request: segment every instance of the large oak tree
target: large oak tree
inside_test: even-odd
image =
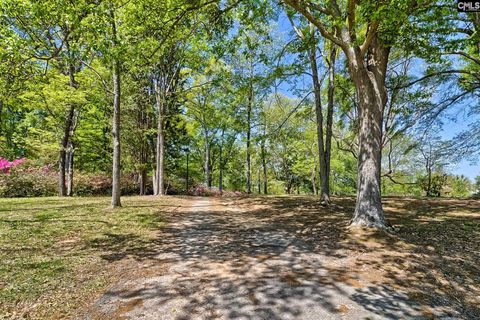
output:
[[[345,55],[350,76],[355,86],[358,104],[359,128],[358,174],[356,208],[351,224],[381,228],[387,228],[381,201],[381,173],[382,127],[383,113],[387,100],[387,93],[385,85],[386,74],[390,51],[395,39],[402,27],[408,20],[409,16],[418,5],[417,1],[358,1],[354,0],[342,1],[333,0],[316,2],[300,0],[285,0],[286,4],[298,12],[317,28],[323,37],[340,47]]]

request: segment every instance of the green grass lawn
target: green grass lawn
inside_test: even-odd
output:
[[[125,263],[131,252],[148,252],[164,222],[163,213],[174,210],[181,200],[168,197],[123,197],[123,207],[113,210],[109,208],[110,199],[106,197],[98,198],[62,198],[50,197],[43,198],[0,199],[0,318],[62,318],[86,304],[99,292],[106,288],[118,276],[119,263]]]

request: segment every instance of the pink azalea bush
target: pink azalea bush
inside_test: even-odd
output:
[[[11,162],[4,158],[0,158],[0,197],[27,197],[50,196],[58,195],[58,171],[56,164],[41,165],[25,158],[15,160]],[[106,196],[111,194],[111,179],[108,175],[102,174],[87,173],[76,171],[74,174],[74,182],[73,195],[78,196]],[[138,185],[132,174],[123,174],[121,177],[121,190],[123,195],[138,194]],[[147,183],[147,189],[151,191],[151,183]]]
[[[22,158],[16,159],[11,162],[7,159],[0,157],[0,171],[4,173],[5,174],[9,174],[11,168],[19,165],[26,161],[26,158]]]
[[[8,163],[2,160],[0,169],[4,174],[0,173],[0,197],[18,197],[41,196],[49,196],[56,195],[57,189],[57,173],[53,170],[45,170],[45,168],[36,166],[31,163],[31,161],[24,158],[21,158]]]

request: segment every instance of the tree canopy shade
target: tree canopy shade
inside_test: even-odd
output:
[[[152,1],[80,0],[29,1],[0,0],[0,156],[9,163],[18,158],[29,159],[2,176],[10,187],[0,190],[1,195],[18,195],[27,185],[33,193],[51,194],[51,180],[38,187],[34,171],[55,167],[56,193],[61,196],[112,191],[112,206],[121,206],[121,194],[209,193],[237,191],[262,194],[289,193],[315,193],[326,206],[331,196],[356,193],[356,205],[351,224],[387,229],[382,207],[382,195],[468,196],[476,191],[468,180],[451,174],[453,164],[463,159],[478,160],[480,64],[479,13],[458,13],[449,1],[325,1],[285,0],[279,3],[265,0],[223,1],[208,0]],[[451,117],[465,123],[465,128],[446,138],[441,128]],[[467,120],[452,112],[459,109],[468,114]],[[425,134],[436,127],[439,134]],[[16,179],[23,174],[23,185]]]
[[[383,136],[382,121],[387,100],[386,80],[388,63],[391,51],[402,37],[402,32],[406,31],[411,21],[417,18],[433,18],[429,16],[430,5],[435,7],[437,3],[416,1],[364,1],[360,2],[353,0],[338,2],[334,0],[315,3],[298,0],[284,0],[290,7],[303,16],[315,26],[323,37],[341,48],[345,56],[349,73],[355,87],[358,101],[359,133],[357,200],[354,217],[352,221],[352,225],[363,225],[383,228],[387,225],[384,219],[381,201],[381,155]],[[439,15],[434,15],[435,18],[443,19]],[[410,35],[415,38],[415,34]]]

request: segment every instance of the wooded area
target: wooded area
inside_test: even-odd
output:
[[[480,1],[361,0],[0,0],[0,319],[344,319],[480,319],[480,118],[480,9]]]
[[[459,13],[451,1],[317,1],[287,0],[278,2],[259,0],[217,1],[213,0],[143,1],[58,0],[40,1],[1,0],[0,149],[2,168],[0,195],[6,197],[53,195],[66,196],[111,194],[113,207],[121,205],[120,194],[221,194],[235,191],[262,194],[319,194],[322,204],[329,205],[331,195],[357,194],[353,224],[383,228],[387,227],[381,203],[381,195],[470,197],[478,192],[480,181],[448,173],[451,166],[465,158],[476,162],[480,149],[479,89],[480,85],[480,13]],[[466,128],[445,139],[443,124],[454,116]]]

